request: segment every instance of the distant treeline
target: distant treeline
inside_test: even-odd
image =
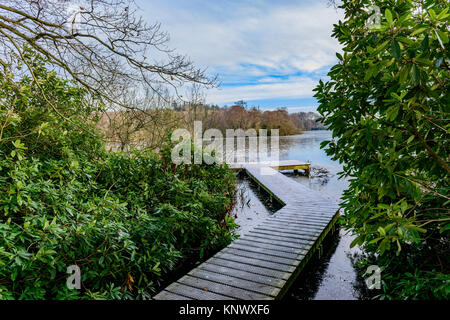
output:
[[[175,110],[189,114],[196,120],[202,120],[204,129],[212,128],[216,128],[225,133],[226,129],[236,129],[240,128],[245,130],[250,128],[259,129],[279,129],[279,135],[291,135],[301,133],[302,131],[327,129],[318,121],[319,115],[313,112],[301,112],[289,114],[286,108],[281,108],[271,111],[264,111],[255,107],[247,108],[241,105],[237,105],[221,107],[212,105],[198,105],[196,106],[190,105],[181,107],[174,106]]]
[[[299,112],[297,113],[293,113],[289,115],[292,120],[297,127],[301,130],[303,131],[318,130],[325,130],[328,128],[322,124],[322,123],[316,120],[320,118],[320,115],[314,112]]]
[[[127,146],[136,145],[144,145],[151,148],[158,148],[164,140],[167,131],[177,128],[185,128],[192,131],[194,121],[202,121],[203,131],[212,128],[219,129],[225,137],[227,129],[267,129],[269,135],[271,129],[279,129],[279,135],[292,135],[302,133],[302,131],[327,129],[321,123],[317,122],[319,115],[313,112],[288,113],[285,107],[272,111],[263,111],[255,107],[247,108],[242,105],[220,107],[216,105],[196,104],[189,104],[179,105],[174,103],[169,105],[150,108],[146,110],[128,110],[104,113],[101,117],[98,125],[107,141],[112,142],[115,149],[125,150]]]

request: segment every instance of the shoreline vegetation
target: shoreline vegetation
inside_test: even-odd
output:
[[[333,141],[324,141],[321,146],[331,158],[345,164],[340,176],[350,177],[348,188],[344,191],[341,204],[344,212],[342,220],[344,229],[351,230],[356,237],[351,246],[360,245],[367,256],[359,261],[362,270],[375,266],[379,270],[381,277],[377,298],[410,300],[425,299],[450,299],[450,267],[449,154],[449,100],[450,80],[448,27],[450,22],[450,1],[386,1],[376,0],[371,2],[380,12],[378,25],[367,26],[366,19],[361,19],[361,8],[352,1],[344,1],[340,7],[345,11],[345,19],[334,25],[332,36],[338,40],[343,50],[336,54],[339,62],[331,67],[328,80],[320,81],[314,91],[319,104],[318,110],[333,133]]]
[[[15,299],[37,300],[58,299],[149,299],[164,279],[187,260],[200,259],[230,243],[234,236],[231,232],[237,227],[230,215],[235,199],[235,175],[225,166],[200,164],[175,166],[171,161],[172,145],[168,137],[157,154],[147,150],[126,153],[106,152],[101,137],[95,134],[95,124],[86,122],[93,112],[91,108],[78,108],[89,101],[85,91],[57,77],[55,73],[47,70],[42,59],[30,52],[27,62],[34,66],[35,81],[26,76],[15,84],[0,77],[0,116],[2,124],[0,150],[0,294],[0,300]],[[81,290],[70,290],[66,285],[68,266],[79,266],[81,273]],[[41,94],[38,84],[45,89],[46,98],[59,109],[54,110]]]
[[[287,108],[279,108],[275,110],[262,110],[256,107],[246,107],[245,102],[240,101],[236,105],[220,107],[216,105],[196,104],[185,104],[181,106],[174,102],[168,105],[150,109],[145,112],[138,110],[126,110],[115,112],[106,112],[101,115],[98,125],[106,141],[116,147],[111,149],[123,151],[131,146],[155,148],[165,139],[164,132],[177,128],[185,128],[192,133],[194,121],[202,121],[202,130],[213,129],[219,129],[225,137],[227,129],[255,129],[258,135],[258,129],[266,129],[269,136],[272,129],[278,129],[280,136],[300,134],[304,131],[315,130],[327,130],[326,126],[319,122],[319,114],[311,112],[288,113]]]

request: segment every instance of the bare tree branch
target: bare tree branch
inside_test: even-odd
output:
[[[208,87],[215,85],[217,79],[208,77],[205,70],[197,69],[187,57],[176,53],[168,47],[169,35],[162,30],[159,22],[149,25],[137,14],[139,10],[133,0],[87,0],[77,1],[79,5],[74,6],[75,1],[47,0],[3,0],[0,6],[0,64],[3,69],[2,75],[7,76],[7,69],[15,63],[14,59],[21,60],[22,48],[27,45],[47,58],[49,63],[71,80],[72,79],[92,93],[110,104],[125,107],[129,107],[123,99],[121,88],[128,87],[150,89],[163,97],[165,88],[170,87],[176,95],[182,86],[193,83]]]

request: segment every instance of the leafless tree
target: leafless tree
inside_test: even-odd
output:
[[[162,93],[169,85],[176,96],[183,85],[194,83],[205,86],[213,86],[216,80],[208,76],[204,70],[197,69],[187,57],[176,53],[168,47],[169,35],[161,29],[160,23],[148,25],[138,13],[138,8],[133,0],[81,0],[77,1],[59,0],[1,0],[0,7],[0,75],[12,78],[10,71],[16,60],[23,60],[23,52],[25,44],[45,57],[54,68],[87,89],[91,93],[101,98],[107,103],[129,108],[123,98],[123,87],[138,87],[149,88],[156,93]]]
[[[334,7],[336,9],[338,8],[339,4],[340,1],[338,0],[328,0],[327,3],[328,6],[330,7]]]
[[[110,111],[103,113],[99,122],[99,126],[111,150],[127,151],[131,147],[145,148],[157,149],[165,139],[166,131],[178,126],[183,119],[184,115],[172,109],[171,106],[173,99],[167,91],[163,97],[159,94],[155,94],[152,90],[148,90],[144,96],[134,91],[129,91],[125,97],[125,103],[130,107],[125,109]]]
[[[205,104],[206,97],[204,92],[200,89],[203,89],[197,84],[193,84],[189,89],[187,93],[188,101],[186,120],[188,125],[193,125],[193,122],[197,120],[202,120],[202,115],[199,114],[199,108]]]

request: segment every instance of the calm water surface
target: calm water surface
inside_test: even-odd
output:
[[[358,248],[349,249],[349,245],[354,238],[341,230],[329,239],[323,257],[312,260],[297,281],[286,295],[286,299],[319,300],[323,299],[336,300],[352,300],[365,298],[365,292],[364,285],[354,269],[352,257],[359,252]],[[325,196],[338,202],[344,189],[348,186],[348,182],[338,178],[337,173],[343,168],[340,164],[330,159],[320,147],[320,143],[331,138],[331,131],[309,131],[301,135],[280,137],[280,160],[298,160],[312,163],[310,168],[325,168],[329,173],[324,177],[314,177],[314,171],[312,177],[308,177],[287,172],[285,174],[299,183],[303,184],[321,193]],[[242,234],[281,207],[271,204],[266,195],[259,190],[252,182],[247,179],[239,181],[237,203],[234,213],[237,217],[236,221],[240,226],[237,233]]]

